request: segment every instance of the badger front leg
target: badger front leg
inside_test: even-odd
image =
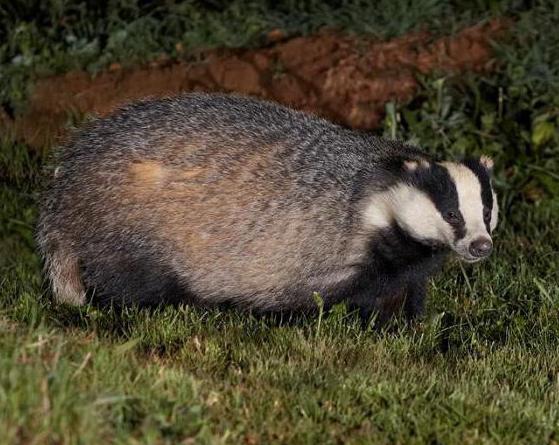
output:
[[[412,320],[415,319],[423,313],[427,291],[427,282],[423,280],[410,281],[410,282],[407,288],[407,293],[404,305],[404,312],[408,320]]]
[[[395,315],[403,311],[406,299],[407,289],[406,287],[383,286],[382,289],[372,287],[360,290],[352,295],[348,300],[349,305],[351,309],[357,309],[363,325],[367,325],[374,316],[375,325],[382,326]]]
[[[351,307],[358,310],[363,324],[368,324],[372,316],[376,316],[376,324],[381,326],[396,315],[403,314],[407,320],[411,320],[415,319],[423,312],[424,302],[426,294],[427,284],[425,280],[403,281],[397,280],[393,283],[387,283],[380,289],[370,288],[361,290],[353,295],[349,301]]]

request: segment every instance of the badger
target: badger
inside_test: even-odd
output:
[[[442,161],[410,145],[347,129],[323,119],[276,104],[240,96],[192,93],[170,98],[150,99],[127,105],[108,116],[90,121],[58,151],[41,204],[37,240],[56,300],[72,304],[156,305],[182,302],[204,306],[228,304],[258,312],[310,311],[316,308],[317,293],[326,307],[344,302],[364,318],[375,315],[386,320],[398,312],[412,319],[422,312],[429,280],[452,251],[465,262],[475,262],[488,256],[492,250],[491,234],[498,222],[498,205],[491,178],[493,161],[486,156],[458,161]]]

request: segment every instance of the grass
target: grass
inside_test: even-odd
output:
[[[240,444],[297,443],[555,444],[559,433],[559,195],[559,58],[556,53],[559,46],[559,6],[543,1],[518,9],[513,37],[496,48],[502,66],[491,75],[425,77],[420,95],[409,104],[388,103],[384,134],[414,140],[430,151],[449,156],[485,152],[497,158],[496,182],[501,200],[502,218],[496,239],[496,252],[488,262],[468,267],[453,262],[433,281],[424,321],[409,327],[397,319],[388,330],[362,329],[355,315],[340,307],[323,317],[286,320],[256,317],[231,311],[205,311],[187,306],[154,310],[77,309],[54,304],[42,278],[33,238],[40,170],[47,152],[32,151],[3,134],[0,148],[0,443],[212,443]],[[30,44],[32,52],[55,50]],[[128,11],[120,2],[114,11]],[[476,11],[462,15],[480,18]],[[205,17],[222,17],[215,11]],[[243,20],[257,20],[249,14]]]
[[[485,266],[462,269],[454,263],[435,281],[425,322],[411,328],[396,322],[390,331],[363,330],[355,316],[340,307],[321,321],[301,318],[287,323],[233,312],[203,311],[188,307],[148,310],[101,311],[91,308],[78,309],[54,305],[42,289],[39,265],[31,242],[34,213],[31,186],[25,185],[17,197],[3,188],[4,215],[3,252],[0,329],[0,427],[3,443],[137,443],[271,443],[480,443],[552,443],[559,421],[559,357],[556,344],[559,333],[558,294],[559,206],[522,204],[501,230],[497,254]]]
[[[513,2],[501,0],[481,0],[467,6],[461,1],[427,0],[383,0],[368,2],[360,0],[328,1],[255,1],[245,0],[200,2],[188,1],[149,2],[134,0],[119,0],[108,2],[65,0],[20,0],[0,4],[0,96],[0,102],[19,111],[25,106],[25,99],[34,78],[75,69],[86,69],[94,74],[114,62],[127,66],[152,60],[164,55],[174,58],[193,58],[202,50],[212,48],[258,46],[268,43],[266,36],[269,31],[280,28],[287,36],[312,33],[322,28],[330,28],[382,38],[392,37],[425,27],[436,33],[451,31],[469,23],[521,8]]]

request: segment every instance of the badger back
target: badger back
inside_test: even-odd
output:
[[[377,185],[393,180],[379,166],[382,159],[405,150],[401,144],[383,141],[343,129],[320,119],[268,103],[235,97],[196,94],[134,104],[87,125],[62,149],[41,211],[39,240],[55,290],[63,301],[84,302],[84,289],[93,288],[98,298],[119,297],[126,301],[157,300],[172,291],[178,295],[178,288],[201,301],[216,302],[224,299],[264,308],[295,304],[287,300],[279,301],[279,295],[295,294],[298,287],[317,290],[316,282],[326,287],[329,279],[339,281],[350,272],[338,268],[348,260],[349,235],[356,223],[352,209],[359,191],[359,178],[377,174]]]

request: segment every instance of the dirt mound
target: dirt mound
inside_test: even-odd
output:
[[[26,113],[13,122],[17,136],[34,146],[44,145],[60,135],[68,121],[69,113],[86,113],[107,114],[123,103],[148,96],[172,95],[182,91],[208,91],[237,92],[275,100],[298,109],[311,111],[353,128],[370,129],[378,125],[383,116],[384,104],[388,101],[408,101],[419,88],[415,76],[417,72],[426,74],[438,70],[460,72],[467,70],[480,71],[491,69],[493,62],[490,41],[498,37],[506,27],[506,21],[495,20],[484,24],[467,28],[453,36],[435,39],[427,32],[412,33],[386,42],[371,41],[334,33],[325,33],[282,41],[281,31],[274,34],[273,40],[280,40],[271,47],[256,50],[216,51],[206,54],[203,61],[195,63],[176,62],[161,60],[144,67],[133,69],[122,69],[116,64],[106,71],[94,77],[84,72],[71,72],[64,75],[42,79],[37,82]]]

